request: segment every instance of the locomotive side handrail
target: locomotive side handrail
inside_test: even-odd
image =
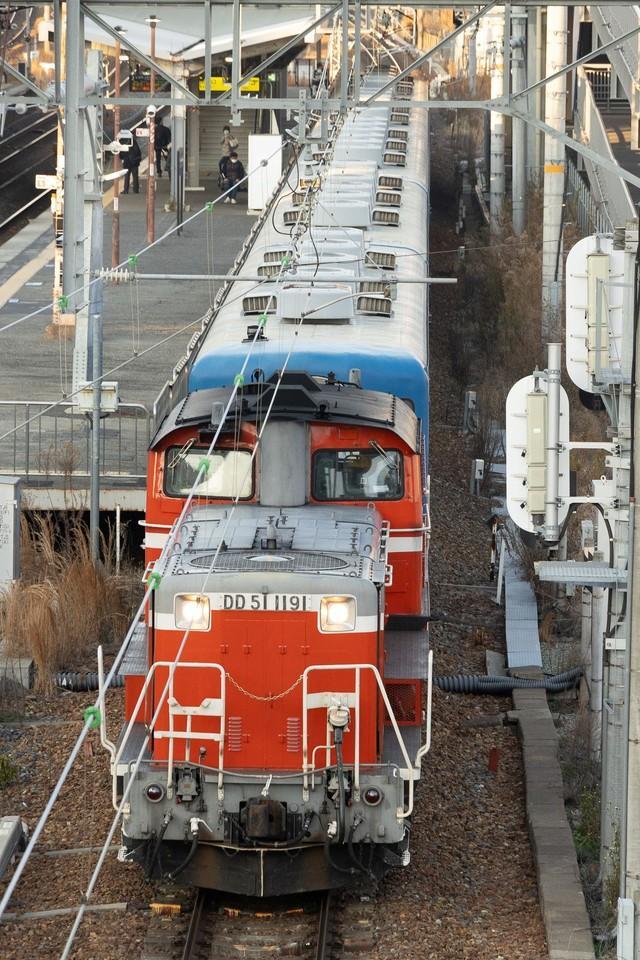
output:
[[[220,717],[220,733],[195,732],[195,738],[213,740],[218,743],[218,797],[223,800],[223,782],[225,723],[225,705],[226,671],[220,664],[209,662],[156,661],[152,664],[146,677],[127,726],[112,761],[113,781],[112,787],[114,808],[118,809],[117,788],[117,779],[118,767],[126,745],[147,695],[158,668],[169,668],[169,682],[157,707],[166,699],[169,707],[169,730],[153,730],[150,726],[146,732],[160,738],[167,738],[169,742],[169,756],[167,768],[167,796],[171,796],[173,791],[174,739],[182,739],[186,741],[185,755],[187,757],[192,734],[191,725],[191,716],[204,715]],[[208,698],[198,706],[184,707],[173,698],[175,670],[184,669],[215,669],[220,675],[220,698]],[[175,731],[173,724],[173,717],[179,715],[187,716],[187,731]]]
[[[303,674],[303,793],[305,801],[309,794],[309,776],[313,770],[313,764],[308,762],[309,751],[308,736],[308,710],[329,706],[332,701],[347,706],[353,705],[355,709],[354,784],[359,786],[360,767],[359,752],[359,730],[361,675],[362,671],[369,671],[373,674],[385,706],[409,775],[408,780],[409,785],[407,807],[397,807],[397,819],[406,819],[412,815],[414,800],[414,784],[413,767],[387,694],[383,680],[376,666],[366,663],[357,664],[318,664],[307,667]],[[347,693],[327,691],[320,693],[309,694],[308,687],[309,676],[314,672],[348,670],[355,672],[355,689]],[[431,675],[428,682],[431,690]]]

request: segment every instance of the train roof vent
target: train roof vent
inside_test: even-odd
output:
[[[242,304],[244,315],[264,314],[275,314],[277,306],[277,297],[270,295],[262,296],[251,296],[243,298]]]
[[[389,270],[395,270],[396,266],[396,255],[393,253],[387,253],[382,251],[370,250],[366,252],[365,259],[365,265],[369,266],[373,266]]]
[[[385,164],[400,166],[406,166],[406,153],[394,152],[385,152],[383,158]]]
[[[390,176],[385,174],[378,177],[378,188],[387,188],[401,191],[403,187],[403,181],[401,177]]]
[[[374,223],[380,223],[388,225],[399,226],[400,216],[397,211],[387,210],[374,210],[372,217]]]
[[[400,206],[402,197],[401,193],[388,191],[376,191],[376,203],[385,206]]]
[[[387,317],[391,317],[392,303],[391,298],[383,296],[369,295],[363,295],[357,297],[357,306],[358,312],[368,315]]]
[[[398,140],[387,139],[385,146],[385,151],[400,151],[406,153],[407,145],[404,141]]]
[[[394,109],[391,114],[391,123],[405,125],[409,125],[409,110]]]
[[[407,130],[401,129],[394,129],[390,128],[387,133],[388,137],[393,139],[402,141],[407,142],[409,134]]]
[[[396,299],[397,295],[397,283],[383,280],[364,280],[359,282],[358,291],[361,294],[370,293],[379,294],[392,299]]]
[[[265,263],[280,263],[287,253],[287,249],[273,249],[269,250],[265,250],[263,255],[263,259]]]
[[[302,225],[307,222],[309,214],[308,208],[304,208],[300,209],[285,210],[283,214],[283,221],[286,226],[295,226],[299,221]]]
[[[278,277],[282,269],[281,262],[273,263],[258,265],[257,272],[258,276],[270,279]]]

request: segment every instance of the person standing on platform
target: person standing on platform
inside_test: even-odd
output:
[[[234,149],[224,164],[222,172],[225,178],[228,182],[229,193],[223,202],[233,204],[237,203],[236,197],[239,183],[245,176],[245,171],[242,163],[239,159],[237,154]]]
[[[162,116],[156,114],[155,123],[155,138],[154,142],[156,165],[156,176],[161,178],[162,172],[162,157],[165,156],[165,168],[168,172],[168,165],[167,161],[168,153],[168,148],[171,141],[171,133],[168,127],[164,126]]]
[[[224,176],[224,168],[233,151],[237,149],[238,145],[238,141],[231,133],[229,125],[225,125],[223,128],[223,134],[220,142],[222,150],[222,155],[219,164],[219,170]]]
[[[123,193],[128,195],[131,179],[133,179],[133,193],[139,193],[139,166],[141,162],[141,150],[134,135],[130,134],[131,141],[128,145],[128,150],[123,150],[120,155],[122,165],[126,172],[124,180],[124,188]]]

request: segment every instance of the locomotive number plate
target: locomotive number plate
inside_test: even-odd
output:
[[[302,594],[268,593],[223,593],[215,595],[214,609],[232,611],[250,611],[289,612],[301,612],[308,611],[313,609],[311,596]]]

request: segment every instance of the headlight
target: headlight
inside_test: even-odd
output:
[[[199,631],[208,630],[210,625],[210,605],[208,596],[200,594],[184,594],[175,596],[175,624],[177,629],[189,629]]]
[[[320,631],[325,632],[343,632],[355,630],[356,612],[356,598],[345,596],[322,597],[320,607]]]

